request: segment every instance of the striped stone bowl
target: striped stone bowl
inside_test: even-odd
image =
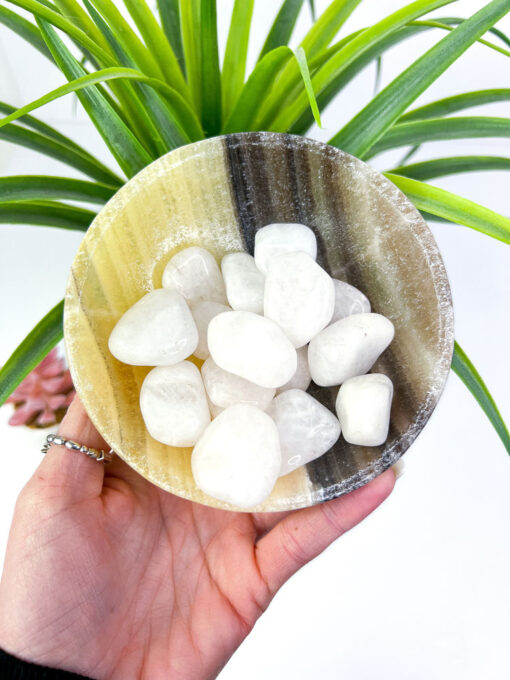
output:
[[[257,511],[279,511],[313,505],[348,492],[368,482],[398,460],[422,430],[437,403],[449,371],[453,347],[453,312],[447,275],[435,241],[420,214],[391,182],[362,162],[330,146],[297,136],[268,133],[243,133],[209,139],[180,148],[155,161],[127,183],[100,211],[82,242],[71,270],[66,295],[64,329],[69,362],[76,389],[97,429],[117,454],[148,480],[174,494],[211,506],[236,509],[209,497],[195,487],[190,466],[191,449],[166,447],[149,437],[139,410],[139,390],[149,368],[123,365],[109,353],[107,343],[110,332],[121,315],[145,293],[161,285],[162,271],[173,253],[192,245],[202,245],[219,259],[227,252],[253,249],[256,230],[271,222],[301,222],[313,228],[318,240],[318,261],[331,275],[357,286],[370,298],[373,310],[390,318],[396,327],[395,340],[372,369],[389,375],[395,387],[388,441],[378,448],[349,445],[341,438],[328,453],[279,480],[270,496]],[[333,411],[337,389],[313,388],[309,391]]]

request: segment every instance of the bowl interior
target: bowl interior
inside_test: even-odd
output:
[[[168,491],[208,505],[234,509],[205,495],[194,486],[190,463],[191,449],[172,448],[158,443],[148,435],[139,410],[139,389],[150,368],[122,365],[108,352],[108,336],[119,317],[145,293],[161,285],[162,271],[173,253],[190,245],[202,245],[219,258],[227,252],[246,250],[253,253],[254,235],[258,229],[271,222],[301,222],[313,228],[319,242],[318,262],[333,276],[357,286],[370,298],[373,310],[390,318],[395,326],[395,340],[372,369],[390,376],[395,388],[388,441],[380,447],[349,446],[342,438],[326,455],[278,480],[272,494],[257,510],[283,510],[311,505],[341,495],[363,484],[393,464],[412,443],[428,419],[439,398],[449,370],[453,346],[453,320],[450,291],[445,269],[432,234],[415,208],[395,186],[364,163],[332,147],[296,136],[267,133],[244,133],[211,139],[180,148],[157,160],[128,182],[98,214],[82,243],[72,267],[66,295],[64,329],[68,359],[76,388],[93,422],[110,446],[144,477]],[[311,387],[310,392],[333,410],[337,390]]]

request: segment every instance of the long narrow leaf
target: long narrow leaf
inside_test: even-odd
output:
[[[0,201],[0,224],[20,224],[38,226],[56,227],[71,230],[86,231],[95,216],[94,212],[81,208],[51,201],[22,201],[4,202]]]
[[[502,31],[496,27],[490,27],[489,32],[496,36],[505,44],[510,47],[510,37],[508,36]],[[450,25],[455,26],[461,23],[466,20],[464,18],[456,17],[443,17],[435,19],[442,23]]]
[[[467,172],[471,172],[505,170],[510,170],[510,158],[491,156],[457,156],[430,160],[407,165],[401,165],[389,171],[393,174],[400,175],[422,181],[449,175]]]
[[[451,32],[453,27],[427,20],[415,20],[375,44],[355,59],[348,67],[337,74],[330,84],[317,94],[317,98],[319,109],[323,110],[355,76],[359,74],[363,68],[372,61],[378,58],[390,48],[422,32],[434,29]],[[296,134],[305,134],[313,122],[313,117],[307,108],[299,118],[288,131]],[[333,57],[339,50],[332,46],[329,58]],[[314,59],[310,65],[314,69]],[[338,47],[343,48],[342,40]],[[495,48],[491,44],[487,43],[488,47]],[[480,38],[477,42],[484,43]],[[351,38],[357,37],[354,33]],[[360,31],[356,34],[360,34],[364,31]]]
[[[153,160],[144,149],[130,130],[118,116],[101,94],[93,87],[92,87],[79,91],[78,95],[86,111],[125,174],[130,178]],[[47,23],[39,20],[39,24],[46,42],[52,53],[56,62],[68,80],[73,80],[86,74],[83,69],[54,31]]]
[[[15,124],[10,124],[0,128],[0,139],[15,144],[25,147],[55,159],[72,167],[90,177],[100,182],[117,186],[123,184],[122,180],[105,166],[85,152],[82,153],[74,147]]]
[[[305,52],[302,47],[298,47],[295,52],[295,56],[304,84],[306,96],[314,117],[315,121],[319,127],[322,127],[319,111],[309,70]]]
[[[183,74],[185,75],[185,64],[182,40],[179,0],[157,0],[158,10],[162,25],[168,40],[177,58]]]
[[[165,80],[168,84],[185,98],[189,98],[189,91],[176,56],[163,30],[157,21],[153,13],[149,8],[145,0],[123,0],[138,29],[147,46],[150,46],[150,51],[158,65],[161,72]]]
[[[476,116],[477,117],[458,117],[434,119],[398,124],[393,127],[365,154],[365,158],[369,158],[385,150],[411,144],[419,144],[430,141],[448,140],[470,138],[501,137],[510,137],[510,119],[505,118]]]
[[[299,46],[303,48],[309,60],[319,53],[322,49],[326,48],[355,9],[362,0],[333,0],[310,29],[302,41]]]
[[[84,155],[88,155],[90,159],[95,158],[75,142],[58,131],[35,117],[29,115],[25,115],[18,120],[18,122],[39,132],[46,136],[63,144],[74,148]],[[18,108],[4,102],[0,102],[0,113],[10,114],[17,110]],[[121,182],[119,178],[117,182]]]
[[[163,74],[158,64],[150,51],[143,43],[117,8],[112,0],[91,0],[93,4],[116,34],[121,37],[122,46],[131,57],[138,67],[148,76],[156,78],[162,78]]]
[[[452,2],[454,0],[417,0],[391,14],[364,31],[348,42],[321,67],[312,77],[313,90],[318,93],[324,90],[333,82],[357,59],[376,45],[411,21],[418,18],[431,11]],[[304,92],[290,106],[284,107],[270,125],[270,130],[287,130],[302,114],[308,105]]]
[[[0,5],[0,23],[4,25],[17,34],[26,42],[31,45],[47,58],[51,60],[51,55],[40,33],[39,29],[30,22],[24,18],[4,7]]]
[[[282,5],[271,27],[258,58],[258,62],[267,54],[278,47],[287,45],[289,41],[303,4],[303,0],[284,0]]]
[[[116,187],[82,180],[48,176],[24,175],[26,176],[16,176],[0,177],[0,203],[8,201],[29,201],[62,200],[72,200],[103,204],[115,193]]]
[[[62,300],[39,322],[17,348],[0,370],[0,405],[4,403],[8,397],[28,374],[35,368],[55,345],[63,338],[63,313],[64,301]]]
[[[114,63],[109,54],[104,50],[92,39],[88,35],[59,13],[52,10],[36,0],[6,0],[24,9],[32,14],[65,32],[73,41],[95,56],[103,66],[112,66]]]
[[[364,157],[370,149],[419,95],[431,84],[472,44],[510,10],[509,0],[493,0],[456,28],[409,67],[385,88],[336,135],[330,140],[331,144],[357,156]]]
[[[200,16],[201,4],[201,0],[179,0],[179,4],[181,24],[181,31],[186,68],[187,81],[190,88],[195,110],[201,111],[201,84],[202,80],[201,63],[201,47],[200,40],[197,40],[197,35],[201,34]]]
[[[221,129],[222,108],[221,87],[221,77],[219,61],[217,31],[216,0],[201,0],[200,19],[201,73],[201,93],[200,97],[202,126],[207,136],[211,136],[219,133]]]
[[[100,32],[86,12],[82,7],[77,0],[55,0],[56,5],[62,14],[96,42],[101,47],[107,52],[109,52],[108,46]]]
[[[0,128],[5,125],[48,103],[73,92],[79,92],[98,83],[116,79],[130,79],[141,82],[160,92],[181,111],[182,115],[188,116],[193,119],[193,112],[179,94],[163,82],[143,75],[138,71],[132,69],[119,67],[113,67],[82,76],[50,92],[36,100],[22,107],[0,121]],[[176,145],[184,144],[190,140],[181,136]],[[182,126],[186,125],[190,122],[183,117]]]
[[[465,109],[490,103],[506,101],[510,101],[510,89],[500,88],[475,91],[461,94],[435,101],[428,104],[412,110],[402,115],[398,123],[442,117]]]
[[[392,181],[399,189],[405,193],[418,209],[474,229],[510,245],[510,219],[499,214],[474,202],[434,186],[412,179],[385,172],[386,177]]]
[[[254,130],[256,118],[258,113],[258,105],[261,100],[271,89],[279,72],[286,63],[291,59],[293,54],[291,49],[285,46],[280,46],[267,53],[257,64],[247,81],[228,120],[223,129],[223,133],[230,133]]]
[[[457,342],[455,342],[454,351],[452,362],[452,369],[462,381],[482,408],[501,440],[505,447],[506,451],[510,454],[510,434],[507,427],[495,402],[486,385],[477,370],[463,350]]]
[[[494,43],[480,37],[476,42],[489,48],[497,52],[506,56],[510,56],[510,51]],[[420,22],[432,28],[439,28],[443,30],[454,31],[454,25],[450,25],[441,21],[442,20],[434,19]],[[491,31],[494,29],[488,29]]]
[[[244,82],[251,21],[253,10],[254,0],[235,0],[225,52],[221,77],[221,82],[223,106],[223,114],[225,118],[229,115],[242,89]]]

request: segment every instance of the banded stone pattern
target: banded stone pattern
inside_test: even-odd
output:
[[[302,222],[313,229],[319,242],[319,262],[333,275],[358,287],[370,298],[374,310],[391,318],[396,328],[395,340],[373,368],[390,376],[395,386],[389,439],[382,447],[357,447],[340,440],[325,456],[278,480],[272,495],[256,510],[278,511],[312,505],[356,489],[397,461],[424,427],[440,396],[449,370],[453,348],[453,316],[448,279],[434,239],[418,212],[395,186],[364,163],[330,146],[300,137],[273,133],[243,133],[206,140],[175,150],[150,165],[130,181],[101,210],[83,240],[72,267],[67,288],[63,330],[71,371],[78,392],[97,429],[116,452],[148,480],[175,494],[216,507],[236,509],[208,497],[196,488],[191,475],[190,450],[164,446],[148,436],[138,406],[139,387],[150,368],[126,366],[109,354],[107,339],[118,318],[147,291],[160,286],[163,268],[174,253],[187,246],[201,245],[217,256],[241,250],[252,252],[256,230],[271,222]],[[312,388],[311,393],[333,410],[337,389]]]

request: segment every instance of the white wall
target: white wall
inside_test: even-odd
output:
[[[220,676],[222,680],[289,679],[304,680],[319,676],[352,680],[509,680],[508,633],[510,622],[510,530],[510,460],[488,422],[460,381],[452,375],[439,405],[427,427],[405,457],[405,472],[392,496],[379,511],[294,577],[284,588]],[[509,249],[502,244],[461,226],[432,225],[449,273],[455,304],[457,337],[486,380],[506,418],[510,421],[509,362],[508,358],[510,275]],[[6,358],[32,326],[62,295],[69,267],[81,235],[42,228],[0,226],[0,362]],[[0,98],[18,104],[26,102],[64,82],[57,71],[6,29],[0,28]],[[0,474],[0,555],[4,548],[16,494],[39,460],[40,433],[6,427],[9,408],[0,410],[3,461]],[[477,44],[418,100],[424,102],[454,93],[508,85],[508,58]],[[433,182],[509,215],[508,174],[492,172],[446,178]],[[324,128],[312,136],[325,141],[371,97],[375,70],[370,66],[323,115]],[[75,115],[70,96],[43,109],[40,116],[106,159],[103,144],[79,108]],[[70,173],[57,163],[1,142],[0,167],[1,174]],[[510,142],[503,140],[429,143],[417,158],[476,153],[510,156]],[[384,84],[439,38],[431,32],[390,51],[383,61]],[[364,0],[344,31],[361,27],[404,5],[403,0]],[[257,0],[253,35],[260,39],[278,4],[269,0]],[[483,6],[483,0],[462,0],[437,14],[466,16]],[[218,0],[223,44],[232,0]],[[373,162],[377,168],[388,168],[401,157],[400,151]],[[508,116],[509,104],[487,106],[486,114]],[[298,28],[302,34],[310,19],[304,10]],[[510,15],[499,24],[510,33]],[[261,42],[249,49],[253,60]]]

